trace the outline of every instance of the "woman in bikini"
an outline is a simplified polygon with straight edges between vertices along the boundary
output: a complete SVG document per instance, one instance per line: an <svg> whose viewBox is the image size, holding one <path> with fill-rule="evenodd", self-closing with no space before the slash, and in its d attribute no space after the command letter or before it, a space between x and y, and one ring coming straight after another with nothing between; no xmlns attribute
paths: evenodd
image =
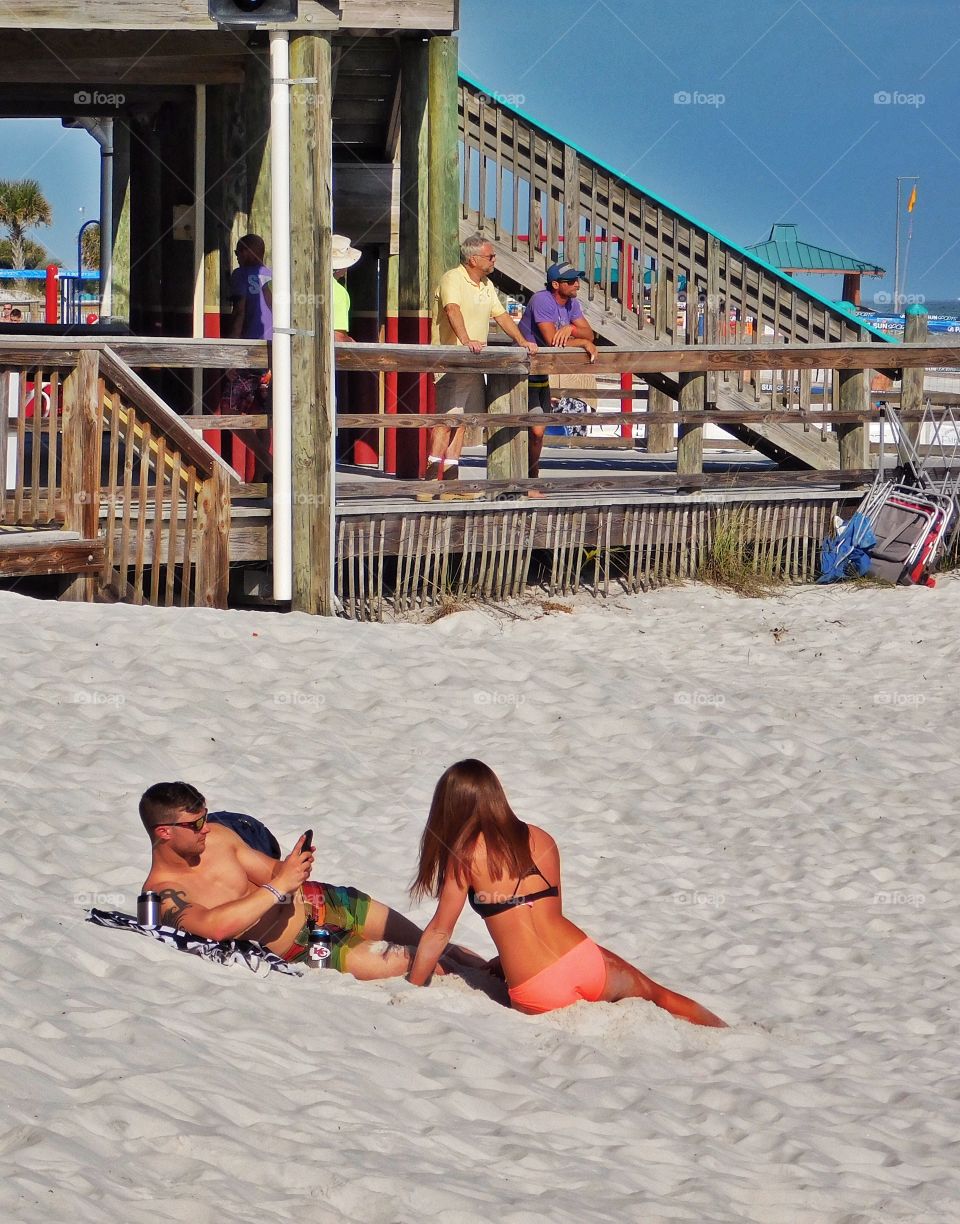
<svg viewBox="0 0 960 1224"><path fill-rule="evenodd" d="M419 868L410 893L416 900L426 895L438 897L437 910L421 936L408 980L425 986L450 940L466 901L484 920L497 949L513 1008L527 1014L543 1013L581 1001L615 1001L635 997L650 1000L673 1015L696 1024L725 1028L724 1022L701 1005L662 986L613 953L597 945L563 915L560 886L560 859L555 841L546 831L518 820L495 773L480 760L470 759L453 764L441 777L435 790L427 823L421 840Z"/></svg>

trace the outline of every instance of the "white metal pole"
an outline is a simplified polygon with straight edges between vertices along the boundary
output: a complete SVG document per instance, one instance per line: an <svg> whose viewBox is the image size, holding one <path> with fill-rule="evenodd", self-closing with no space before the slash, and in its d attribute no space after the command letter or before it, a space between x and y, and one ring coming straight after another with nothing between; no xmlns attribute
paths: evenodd
<svg viewBox="0 0 960 1224"><path fill-rule="evenodd" d="M291 328L290 179L290 146L289 36L286 30L270 31L271 108L272 251L273 341L272 371L273 475L272 518L273 564L273 599L288 602L292 597L292 471Z"/></svg>
<svg viewBox="0 0 960 1224"><path fill-rule="evenodd" d="M897 176L896 220L894 289L893 306L893 314L899 313L900 269L900 237L901 215L901 188L902 178Z"/></svg>
<svg viewBox="0 0 960 1224"><path fill-rule="evenodd" d="M204 334L205 282L205 205L206 183L206 85L196 85L194 184L194 233L193 248L194 270L193 323L193 338L202 338ZM202 408L203 370L196 367L193 371L193 386L194 414L201 414Z"/></svg>

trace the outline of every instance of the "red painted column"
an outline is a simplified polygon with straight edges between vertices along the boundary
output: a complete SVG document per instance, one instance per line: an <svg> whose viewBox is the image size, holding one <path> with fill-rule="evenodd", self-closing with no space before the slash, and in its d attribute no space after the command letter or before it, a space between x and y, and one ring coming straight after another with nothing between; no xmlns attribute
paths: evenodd
<svg viewBox="0 0 960 1224"><path fill-rule="evenodd" d="M59 268L55 265L48 265L46 269L45 294L45 324L57 324L59 320Z"/></svg>
<svg viewBox="0 0 960 1224"><path fill-rule="evenodd" d="M221 334L221 317L219 312L206 311L204 315L203 328L204 336L208 338L219 338ZM207 443L217 454L222 456L222 433L218 430L204 430L203 437ZM219 412L219 400L225 380L221 373L216 383L215 390L217 402L213 405L215 414Z"/></svg>
<svg viewBox="0 0 960 1224"><path fill-rule="evenodd" d="M351 412L378 412L380 395L378 373L362 372L351 372L348 376L348 396ZM361 466L379 467L379 431L375 429L350 431L353 441L347 452L348 461ZM351 334L356 342L375 343L380 340L378 312L352 310L350 320Z"/></svg>
<svg viewBox="0 0 960 1224"><path fill-rule="evenodd" d="M397 472L397 430L387 428L384 432L383 461L384 474L396 476ZM398 375L394 370L384 374L384 414L395 415L398 410ZM396 314L387 314L385 321L385 343L394 344L399 343L399 321Z"/></svg>
<svg viewBox="0 0 960 1224"><path fill-rule="evenodd" d="M397 431L397 476L402 479L421 479L425 474L429 429L405 429ZM425 415L434 411L433 394L433 376L428 374L397 373L397 412ZM401 311L398 320L398 338L401 344L429 344L431 340L431 318L424 312L411 312Z"/></svg>

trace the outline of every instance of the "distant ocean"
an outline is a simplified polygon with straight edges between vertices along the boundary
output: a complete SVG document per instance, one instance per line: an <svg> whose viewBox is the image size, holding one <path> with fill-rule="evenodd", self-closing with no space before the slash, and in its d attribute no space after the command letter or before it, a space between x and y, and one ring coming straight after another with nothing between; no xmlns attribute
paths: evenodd
<svg viewBox="0 0 960 1224"><path fill-rule="evenodd" d="M955 298L944 300L932 300L919 302L927 309L929 315L933 315L954 318L960 318L960 299ZM881 314L888 314L891 309L889 299L881 303L873 303L865 302L865 306L876 311ZM916 300L911 298L910 301Z"/></svg>

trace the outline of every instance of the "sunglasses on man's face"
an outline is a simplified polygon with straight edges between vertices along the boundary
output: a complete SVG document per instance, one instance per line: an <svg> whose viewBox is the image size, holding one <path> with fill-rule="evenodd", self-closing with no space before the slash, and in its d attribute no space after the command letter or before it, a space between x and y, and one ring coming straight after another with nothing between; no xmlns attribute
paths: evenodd
<svg viewBox="0 0 960 1224"><path fill-rule="evenodd" d="M204 813L192 821L180 822L164 822L154 826L155 828L166 827L183 827L190 828L193 832L198 833L203 829L207 820L207 813Z"/></svg>

